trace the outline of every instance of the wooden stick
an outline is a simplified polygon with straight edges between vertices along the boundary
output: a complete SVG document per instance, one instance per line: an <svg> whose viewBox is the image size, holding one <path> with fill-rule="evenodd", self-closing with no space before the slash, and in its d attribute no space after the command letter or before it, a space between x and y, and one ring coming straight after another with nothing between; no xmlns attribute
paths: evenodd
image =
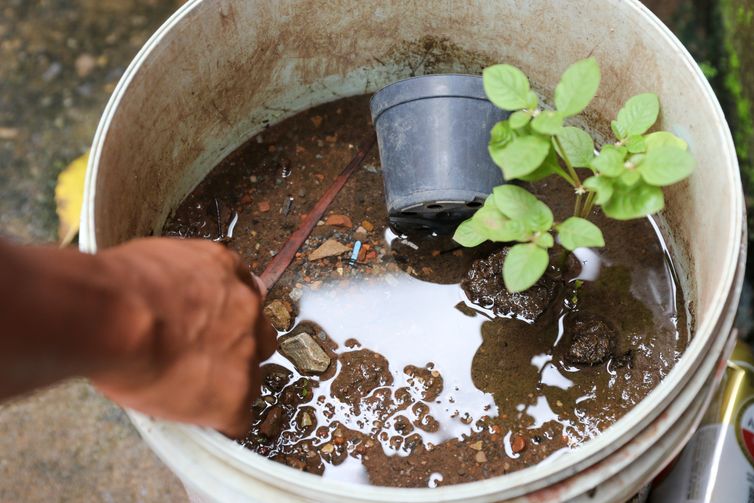
<svg viewBox="0 0 754 503"><path fill-rule="evenodd" d="M291 263L296 253L309 236L314 228L334 199L341 190L350 177L363 162L369 152L376 142L376 137L373 131L368 137L361 142L356 153L349 163L310 211L297 229L291 235L281 249L269 263L260 278L269 291L273 287Z"/></svg>

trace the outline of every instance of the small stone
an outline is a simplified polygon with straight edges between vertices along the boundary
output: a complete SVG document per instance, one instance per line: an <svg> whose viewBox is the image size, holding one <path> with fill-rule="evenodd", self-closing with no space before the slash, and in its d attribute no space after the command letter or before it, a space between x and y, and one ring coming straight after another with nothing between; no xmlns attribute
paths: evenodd
<svg viewBox="0 0 754 503"><path fill-rule="evenodd" d="M258 204L258 208L260 212L265 213L269 211L271 207L269 201L263 201L259 203Z"/></svg>
<svg viewBox="0 0 754 503"><path fill-rule="evenodd" d="M249 179L251 183L257 183L258 179L259 178L255 175L251 175Z"/></svg>
<svg viewBox="0 0 754 503"><path fill-rule="evenodd" d="M483 463L487 462L487 458L484 452L482 450L475 455L475 459L477 463Z"/></svg>
<svg viewBox="0 0 754 503"><path fill-rule="evenodd" d="M305 332L302 332L294 336L284 339L280 344L280 352L293 363L297 370L302 373L307 374L315 373L320 374L327 370L331 362L330 358L312 336Z"/></svg>
<svg viewBox="0 0 754 503"><path fill-rule="evenodd" d="M89 54L82 54L75 60L75 66L77 74L80 78L84 78L90 75L92 71L96 68L97 64L96 58Z"/></svg>
<svg viewBox="0 0 754 503"><path fill-rule="evenodd" d="M368 172L371 173L376 174L379 172L379 168L378 168L372 164L364 164L363 169Z"/></svg>
<svg viewBox="0 0 754 503"><path fill-rule="evenodd" d="M275 300L264 308L264 313L275 328L279 331L288 331L291 327L293 319L287 306L281 300Z"/></svg>
<svg viewBox="0 0 754 503"><path fill-rule="evenodd" d="M308 412L303 412L301 416L300 426L303 428L306 428L313 425L313 422Z"/></svg>
<svg viewBox="0 0 754 503"><path fill-rule="evenodd" d="M54 79L62 72L63 68L62 64L59 62L52 62L42 75L43 81L48 82L52 81Z"/></svg>
<svg viewBox="0 0 754 503"><path fill-rule="evenodd" d="M19 134L18 129L12 128L0 127L0 140L13 140L17 138Z"/></svg>
<svg viewBox="0 0 754 503"><path fill-rule="evenodd" d="M322 125L323 120L322 116L318 115L311 117L311 121L316 128L320 127L321 123Z"/></svg>
<svg viewBox="0 0 754 503"><path fill-rule="evenodd" d="M353 238L354 236L354 240L361 241L365 241L368 237L368 232L363 226L359 226L354 233Z"/></svg>
<svg viewBox="0 0 754 503"><path fill-rule="evenodd" d="M326 222L327 225L336 226L347 227L349 228L353 226L352 220L346 215L338 214L334 214L327 217Z"/></svg>
<svg viewBox="0 0 754 503"><path fill-rule="evenodd" d="M326 443L321 447L320 451L325 454L329 454L333 453L334 449L334 446L330 443Z"/></svg>
<svg viewBox="0 0 754 503"><path fill-rule="evenodd" d="M289 294L289 299L290 297L293 302L297 302L302 298L303 294L303 289L301 288L293 288Z"/></svg>
<svg viewBox="0 0 754 503"><path fill-rule="evenodd" d="M513 438L511 445L511 449L514 453L518 453L522 451L526 448L526 440L522 436L518 435Z"/></svg>
<svg viewBox="0 0 754 503"><path fill-rule="evenodd" d="M315 250L309 255L309 260L314 261L329 257L341 255L350 251L350 248L333 239L328 240Z"/></svg>
<svg viewBox="0 0 754 503"><path fill-rule="evenodd" d="M325 141L329 143L334 143L336 142L338 138L337 134L332 134L334 135L328 135L325 137Z"/></svg>
<svg viewBox="0 0 754 503"><path fill-rule="evenodd" d="M373 261L377 259L377 254L375 251L371 251L367 253L366 257L365 257L367 261Z"/></svg>
<svg viewBox="0 0 754 503"><path fill-rule="evenodd" d="M367 232L371 232L374 230L374 226L370 221L366 220L364 220L361 225Z"/></svg>
<svg viewBox="0 0 754 503"><path fill-rule="evenodd" d="M282 430L282 426L283 412L282 407L276 405L271 408L262 422L259 428L260 433L268 439L273 439L277 438Z"/></svg>
<svg viewBox="0 0 754 503"><path fill-rule="evenodd" d="M481 440L480 440L469 445L470 448L479 451L481 451L483 443Z"/></svg>

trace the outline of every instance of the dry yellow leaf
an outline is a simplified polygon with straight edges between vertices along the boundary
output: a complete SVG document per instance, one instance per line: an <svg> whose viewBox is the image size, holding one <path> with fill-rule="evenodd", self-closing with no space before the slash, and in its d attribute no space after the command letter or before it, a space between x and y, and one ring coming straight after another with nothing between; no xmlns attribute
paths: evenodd
<svg viewBox="0 0 754 503"><path fill-rule="evenodd" d="M59 220L58 237L62 248L72 242L79 230L83 198L85 178L89 155L89 151L69 164L59 175L55 190L55 198Z"/></svg>

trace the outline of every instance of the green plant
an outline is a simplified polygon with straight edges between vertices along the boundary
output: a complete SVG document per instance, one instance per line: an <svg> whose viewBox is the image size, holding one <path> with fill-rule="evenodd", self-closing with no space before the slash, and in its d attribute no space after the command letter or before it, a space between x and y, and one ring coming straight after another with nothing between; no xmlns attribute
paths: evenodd
<svg viewBox="0 0 754 503"><path fill-rule="evenodd" d="M529 81L522 71L511 65L495 65L485 69L483 75L485 91L492 104L512 112L508 119L497 123L491 131L488 149L491 158L502 170L507 181L535 182L552 175L560 176L572 187L575 198L573 216L557 223L549 207L526 190L516 185L508 184L497 187L478 211L457 228L454 239L463 246L474 247L488 240L496 242L518 242L507 253L502 272L506 288L512 292L524 291L534 285L545 272L550 262L549 249L555 245L554 231L560 245L570 252L580 247L601 247L605 244L601 230L589 220L595 205L600 206L604 214L618 221L644 217L664 208L662 187L678 182L691 174L695 163L686 143L671 133L662 131L647 133L657 120L660 108L658 97L650 92L629 98L611 125L616 140L596 151L593 137L583 129L565 124L566 120L582 112L596 95L601 79L599 66L593 57L573 63L563 74L554 92L554 111L540 108L538 96L531 90ZM583 181L580 173L587 175Z"/></svg>

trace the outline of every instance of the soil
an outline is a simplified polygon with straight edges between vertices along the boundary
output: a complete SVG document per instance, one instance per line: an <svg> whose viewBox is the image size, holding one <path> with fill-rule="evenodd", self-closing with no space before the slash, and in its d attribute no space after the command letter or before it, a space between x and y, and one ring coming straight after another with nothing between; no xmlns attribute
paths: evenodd
<svg viewBox="0 0 754 503"><path fill-rule="evenodd" d="M282 338L306 331L333 361L322 375L303 375L279 352L263 365L262 397L253 404L256 417L243 443L250 449L281 463L329 478L388 486L429 487L466 482L502 475L568 452L610 426L650 392L667 374L685 349L688 335L686 309L661 237L649 219L609 223L597 212L591 217L604 231L607 246L599 251L579 250L561 274L551 270L532 291L510 296L502 287L501 264L506 248L491 244L464 250L447 237L428 234L397 235L388 228L380 166L375 148L352 177L268 297ZM308 110L260 133L222 162L181 205L164 228L164 235L215 239L238 251L258 275L356 151L355 146L371 131L367 96L343 99ZM572 211L570 193L558 180L547 180L529 188L549 203L559 220ZM313 260L311 253L328 241L334 255ZM363 249L352 262L350 251L358 239Z"/></svg>

